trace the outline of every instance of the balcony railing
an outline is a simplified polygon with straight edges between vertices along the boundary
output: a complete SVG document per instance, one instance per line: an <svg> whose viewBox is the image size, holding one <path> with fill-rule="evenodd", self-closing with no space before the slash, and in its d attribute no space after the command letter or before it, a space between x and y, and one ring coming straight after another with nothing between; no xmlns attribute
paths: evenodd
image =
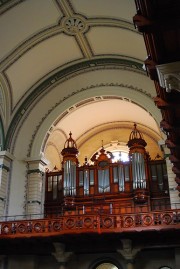
<svg viewBox="0 0 180 269"><path fill-rule="evenodd" d="M120 211L116 214L108 212L97 211L92 213L90 212L85 214L80 211L72 212L74 211L67 211L60 215L49 217L51 216L46 217L39 215L21 216L21 220L17 220L20 216L6 217L6 221L0 221L0 238L11 238L53 236L58 235L79 233L118 233L132 231L130 232L153 230L176 229L180 229L180 210L176 204L175 209L170 209L166 210L146 212L124 213L120 213Z"/></svg>

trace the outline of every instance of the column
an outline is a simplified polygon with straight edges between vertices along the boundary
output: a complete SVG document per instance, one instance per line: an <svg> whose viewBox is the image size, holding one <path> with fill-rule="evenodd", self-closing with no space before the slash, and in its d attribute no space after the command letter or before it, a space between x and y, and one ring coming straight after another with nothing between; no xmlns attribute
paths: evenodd
<svg viewBox="0 0 180 269"><path fill-rule="evenodd" d="M117 252L121 254L124 258L126 262L126 269L134 269L134 260L136 255L140 250L140 248L132 248L132 241L129 239L123 239L121 240L122 244L122 249L117 249Z"/></svg>
<svg viewBox="0 0 180 269"><path fill-rule="evenodd" d="M44 173L46 164L47 164L45 159L33 159L29 160L26 160L28 165L27 177L27 186L26 213L27 215L31 215L31 218L42 218L43 208L44 201L43 203L44 195Z"/></svg>
<svg viewBox="0 0 180 269"><path fill-rule="evenodd" d="M66 269L66 264L69 258L73 253L71 252L65 252L65 245L61 243L57 242L53 243L55 250L55 252L51 254L55 257L59 264L59 269Z"/></svg>
<svg viewBox="0 0 180 269"><path fill-rule="evenodd" d="M0 151L0 216L2 216L6 215L6 209L8 202L8 198L9 192L8 192L10 173L11 165L12 161L14 158L9 152L5 151Z"/></svg>

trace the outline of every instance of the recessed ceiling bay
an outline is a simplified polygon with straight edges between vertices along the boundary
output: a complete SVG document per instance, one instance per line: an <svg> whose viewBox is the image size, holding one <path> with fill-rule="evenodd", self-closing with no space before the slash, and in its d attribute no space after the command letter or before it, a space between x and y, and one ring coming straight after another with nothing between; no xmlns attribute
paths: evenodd
<svg viewBox="0 0 180 269"><path fill-rule="evenodd" d="M76 141L80 152L79 159L80 163L82 164L86 155L89 159L102 145L102 139L104 145L108 145L113 141L118 141L123 143L127 143L131 131L133 127L134 122L138 123L138 127L143 131L144 137L148 144L147 149L154 159L158 152L161 156L161 153L157 141L161 139L159 127L158 126L155 120L149 112L126 98L113 96L98 96L100 97L91 98L89 102L85 102L80 105L76 104L68 110L66 115L63 117L60 116L60 121L56 120L56 124L50 132L45 148L45 156L50 162L50 166L51 170L56 165L59 169L61 165L61 157L60 153L63 148L66 139L71 130L73 137Z"/></svg>

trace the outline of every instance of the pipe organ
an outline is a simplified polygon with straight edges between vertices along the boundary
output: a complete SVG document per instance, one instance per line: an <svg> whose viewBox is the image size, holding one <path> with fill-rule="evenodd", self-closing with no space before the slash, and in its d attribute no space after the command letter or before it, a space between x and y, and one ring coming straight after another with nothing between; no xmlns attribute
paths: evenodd
<svg viewBox="0 0 180 269"><path fill-rule="evenodd" d="M65 144L61 153L63 158L61 171L47 172L46 177L45 208L45 215L52 216L66 212L70 210L75 212L80 209L81 213L90 212L94 210L103 210L110 213L116 212L117 209L125 210L130 213L138 210L143 211L159 209L161 207L169 208L169 193L167 173L166 168L166 164L164 160L151 160L145 149L146 143L141 133L137 130L136 123L133 130L130 135L129 140L127 144L129 148L129 162L124 162L120 161L112 163L113 156L111 152L106 152L103 145L99 153L95 153L91 159L92 164L89 164L86 157L84 165L80 166L78 160L78 150L75 142L72 137L71 133Z"/></svg>

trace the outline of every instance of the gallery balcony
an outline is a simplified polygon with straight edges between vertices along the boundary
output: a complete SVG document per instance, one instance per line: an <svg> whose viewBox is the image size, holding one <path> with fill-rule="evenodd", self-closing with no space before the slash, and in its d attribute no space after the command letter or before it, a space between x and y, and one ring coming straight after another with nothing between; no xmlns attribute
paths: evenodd
<svg viewBox="0 0 180 269"><path fill-rule="evenodd" d="M137 209L128 207L126 208L110 208L108 211L107 208L99 207L88 209L76 206L75 208L65 210L61 207L61 211L47 216L41 215L15 216L3 217L2 216L0 224L0 239L40 237L48 237L77 234L118 234L131 232L134 233L144 231L155 231L176 230L180 229L180 204L174 204L170 206L163 206L161 203L159 210L148 211L142 206Z"/></svg>

